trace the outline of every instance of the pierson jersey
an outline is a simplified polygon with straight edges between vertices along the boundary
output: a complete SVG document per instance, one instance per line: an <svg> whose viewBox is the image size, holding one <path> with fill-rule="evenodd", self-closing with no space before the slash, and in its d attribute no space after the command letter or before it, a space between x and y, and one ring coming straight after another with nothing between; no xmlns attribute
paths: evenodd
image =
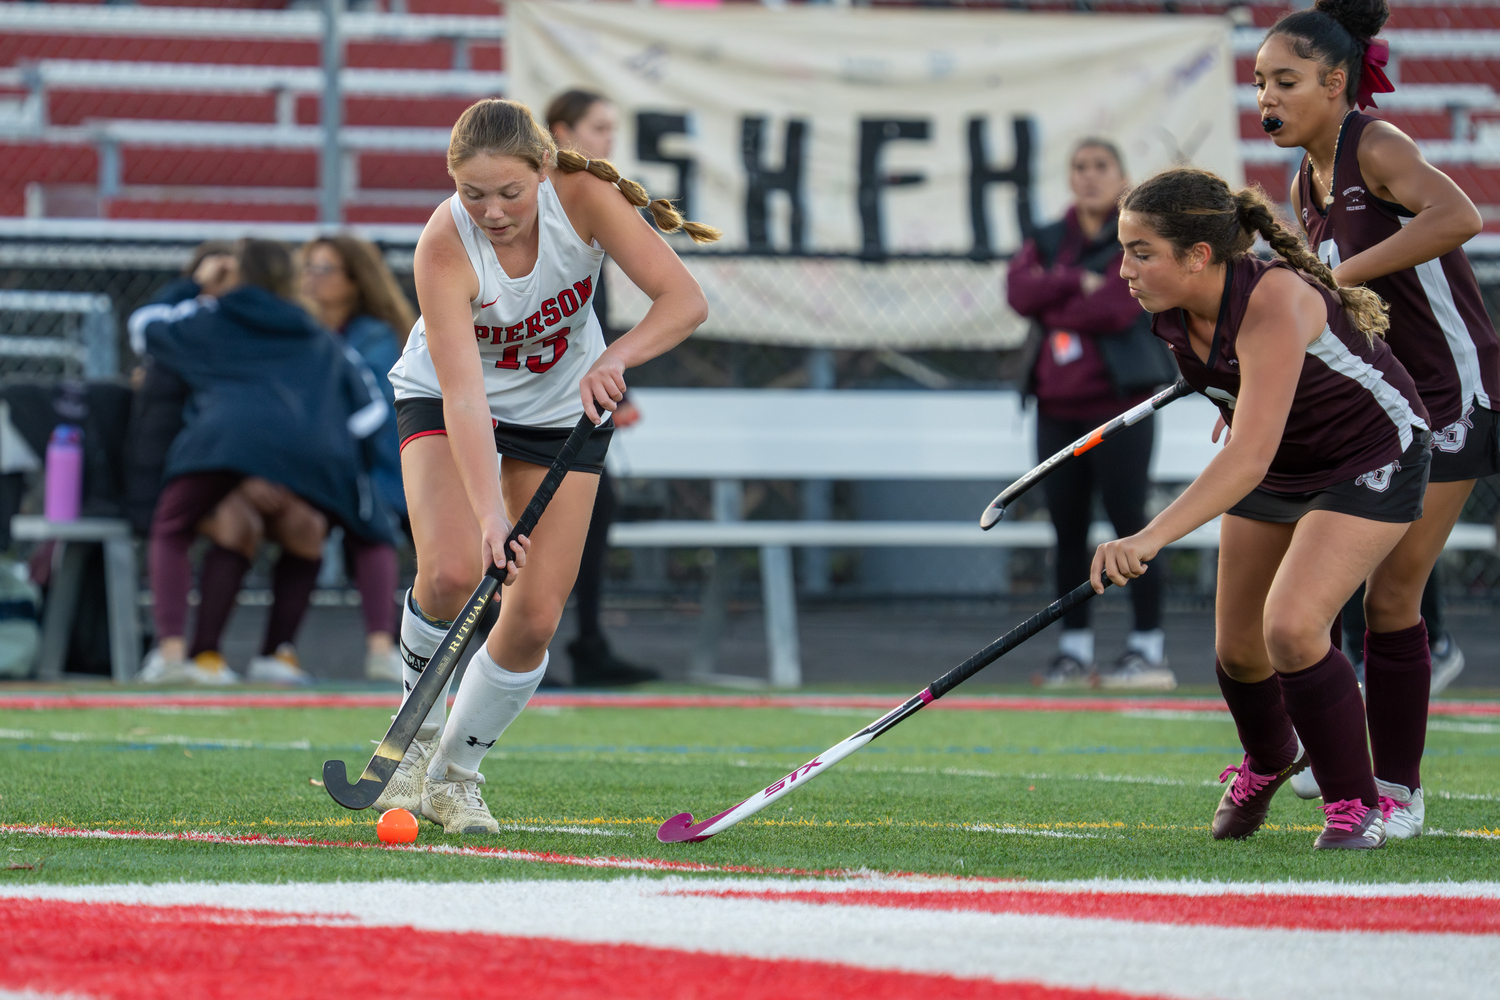
<svg viewBox="0 0 1500 1000"><path fill-rule="evenodd" d="M1464 417L1473 406L1496 410L1500 393L1500 341L1487 315L1473 270L1461 247L1433 260L1366 282L1389 305L1390 322L1386 340L1412 378L1438 432ZM1357 155L1363 131L1377 118L1351 111L1342 124L1335 155L1332 203L1324 207L1312 188L1310 159L1305 156L1297 180L1302 226L1319 257L1332 268L1397 233L1416 215L1400 205L1379 199L1367 190Z"/></svg>
<svg viewBox="0 0 1500 1000"><path fill-rule="evenodd" d="M459 234L479 282L479 296L470 303L491 416L501 423L546 428L574 426L583 410L577 383L606 349L592 300L604 254L601 247L584 245L566 214L549 179L544 178L538 189L538 255L532 271L523 277L511 278L500 267L491 244L455 195L448 202ZM442 396L429 350L423 318L418 317L403 353L389 374L396 399Z"/></svg>
<svg viewBox="0 0 1500 1000"><path fill-rule="evenodd" d="M1282 439L1261 487L1280 494L1313 492L1378 469L1398 459L1428 427L1427 413L1410 376L1378 336L1372 344L1348 319L1339 300L1330 291L1308 281L1327 304L1327 320L1321 335L1308 345ZM1263 262L1247 255L1228 266L1224 294L1207 360L1200 359L1192 345L1181 309L1155 314L1152 331L1172 349L1183 377L1196 390L1215 402L1231 428L1241 383L1236 342L1253 290L1270 269L1289 266L1283 261Z"/></svg>

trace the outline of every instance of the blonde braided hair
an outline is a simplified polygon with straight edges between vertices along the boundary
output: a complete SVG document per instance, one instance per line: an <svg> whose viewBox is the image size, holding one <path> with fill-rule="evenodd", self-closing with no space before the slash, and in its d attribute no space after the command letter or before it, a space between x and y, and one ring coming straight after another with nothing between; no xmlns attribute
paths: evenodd
<svg viewBox="0 0 1500 1000"><path fill-rule="evenodd" d="M526 106L511 100L492 98L479 101L465 110L452 129L447 159L449 172L479 153L514 156L540 172L551 161L564 173L584 170L613 185L634 205L649 209L659 229L667 233L683 231L699 244L715 242L723 235L717 228L684 219L667 199L652 200L643 186L622 176L608 160L591 160L571 150L559 150L550 134L537 123Z"/></svg>

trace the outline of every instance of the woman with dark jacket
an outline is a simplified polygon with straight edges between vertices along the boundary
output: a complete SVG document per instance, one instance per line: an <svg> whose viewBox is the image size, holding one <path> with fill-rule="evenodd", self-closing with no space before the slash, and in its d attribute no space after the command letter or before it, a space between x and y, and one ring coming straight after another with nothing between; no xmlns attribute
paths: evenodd
<svg viewBox="0 0 1500 1000"><path fill-rule="evenodd" d="M373 462L370 473L374 487L386 504L404 519L408 510L402 481L393 391L387 374L398 358L417 316L375 247L350 235L318 237L301 249L301 290L304 299L324 327L334 332L365 361L390 409L384 423L368 438ZM402 681L402 665L394 643L396 623L394 596L399 577L396 548L346 532L344 542L346 565L361 595L366 634L365 676L370 680Z"/></svg>
<svg viewBox="0 0 1500 1000"><path fill-rule="evenodd" d="M275 596L261 653L252 664L250 679L305 681L289 651L315 583L328 518L374 541L392 542L388 512L370 483L364 441L384 421L388 408L365 365L293 302L291 256L280 244L246 239L236 249L237 285L217 299L206 296L139 309L130 319L130 332L158 364L180 375L191 390L184 426L167 452L164 486L151 525L150 564L159 647L148 657L140 679L151 682L233 683L238 679L218 655L217 644L249 560L235 545L215 544L206 557L193 662L182 656L188 592L192 580L187 550L199 532L209 528L225 500L248 504L283 550L273 578Z"/></svg>
<svg viewBox="0 0 1500 1000"><path fill-rule="evenodd" d="M1076 201L1061 220L1038 231L1012 259L1007 278L1009 304L1040 327L1040 347L1028 377L1038 405L1037 448L1040 457L1054 453L1107 420L1148 397L1156 383L1174 379L1169 360L1150 336L1149 321L1118 272L1123 257L1117 238L1117 202L1127 183L1119 150L1107 140L1090 138L1077 145L1070 161L1070 185ZM1135 533L1147 523L1145 506L1154 437L1154 415L1121 433L1111 443L1059 468L1042 484L1058 540L1054 575L1059 596L1087 577L1092 551L1087 543L1096 490L1120 538ZM1148 574L1129 583L1135 624L1113 669L1102 673L1095 668L1094 638L1087 603L1065 617L1058 654L1041 682L1049 685L1171 689L1176 679L1167 667L1160 618L1160 575Z"/></svg>

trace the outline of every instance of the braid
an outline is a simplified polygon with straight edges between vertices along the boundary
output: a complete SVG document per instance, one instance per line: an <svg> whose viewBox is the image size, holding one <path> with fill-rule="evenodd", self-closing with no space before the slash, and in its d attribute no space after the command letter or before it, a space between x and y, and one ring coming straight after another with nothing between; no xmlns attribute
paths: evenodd
<svg viewBox="0 0 1500 1000"><path fill-rule="evenodd" d="M1343 287L1339 285L1331 269L1313 253L1304 241L1276 219L1268 199L1263 190L1256 185L1241 190L1234 195L1240 224L1248 231L1259 232L1274 252L1298 271L1320 282L1324 287L1338 295L1345 312L1355 327L1365 333L1372 342L1375 336L1383 336L1389 327L1388 306L1374 291L1364 287Z"/></svg>
<svg viewBox="0 0 1500 1000"><path fill-rule="evenodd" d="M628 201L635 206L649 209L658 228L667 233L684 231L697 243L712 243L721 238L721 231L711 226L686 220L667 199L651 200L645 188L637 182L622 177L611 162L601 159L589 159L572 150L559 150L556 156L557 167L564 172L575 172L585 170L598 178L616 186Z"/></svg>

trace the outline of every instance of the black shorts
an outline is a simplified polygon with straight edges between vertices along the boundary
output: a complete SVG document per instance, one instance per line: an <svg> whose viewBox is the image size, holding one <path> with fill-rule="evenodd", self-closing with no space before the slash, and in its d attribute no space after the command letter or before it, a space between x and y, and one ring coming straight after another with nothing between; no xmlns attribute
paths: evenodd
<svg viewBox="0 0 1500 1000"><path fill-rule="evenodd" d="M1376 521L1392 523L1409 523L1421 518L1425 491L1431 465L1430 434L1423 431L1397 461L1381 468L1316 491L1295 494L1281 493L1258 487L1226 513L1257 521L1277 523L1294 523L1313 510L1328 510Z"/></svg>
<svg viewBox="0 0 1500 1000"><path fill-rule="evenodd" d="M1460 420L1435 433L1430 482L1453 482L1483 478L1500 472L1500 413L1471 406Z"/></svg>
<svg viewBox="0 0 1500 1000"><path fill-rule="evenodd" d="M504 456L546 467L552 464L573 428L541 428L500 423L492 419L496 450ZM401 449L416 438L437 434L446 435L442 400L437 398L416 397L396 400L398 432ZM597 474L602 473L606 454L615 428L611 422L592 433L571 467L575 471Z"/></svg>

